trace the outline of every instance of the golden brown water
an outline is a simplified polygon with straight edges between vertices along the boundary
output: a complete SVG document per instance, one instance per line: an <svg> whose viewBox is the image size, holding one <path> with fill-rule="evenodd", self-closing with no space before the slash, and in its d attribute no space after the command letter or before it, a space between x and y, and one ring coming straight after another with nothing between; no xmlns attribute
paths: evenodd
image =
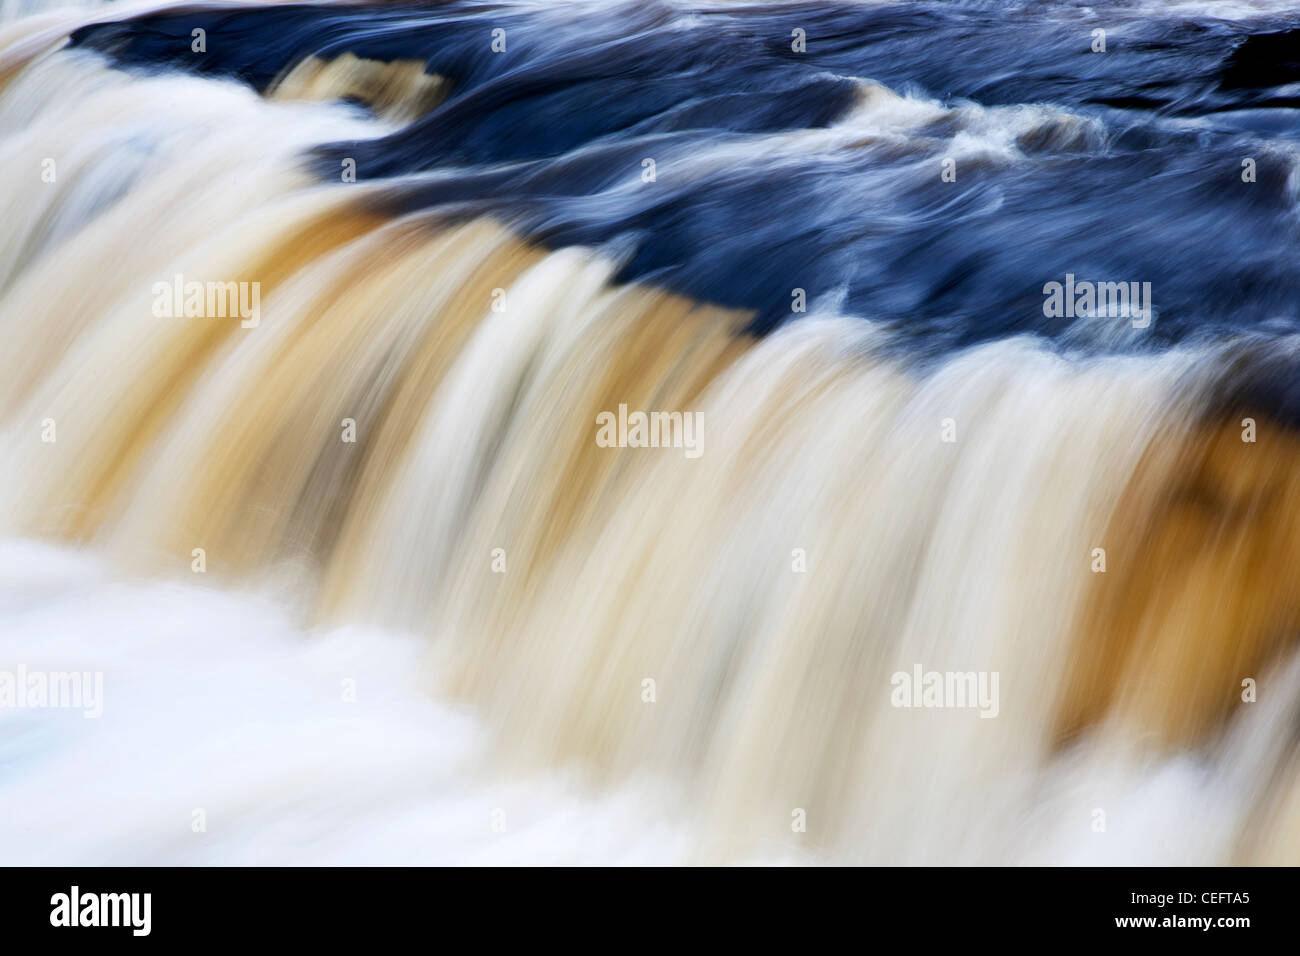
<svg viewBox="0 0 1300 956"><path fill-rule="evenodd" d="M1237 776L1232 818L1177 847L1132 851L1144 861L1294 862L1300 822L1294 746L1244 746L1286 716L1241 699L1245 678L1276 701L1295 691L1285 669L1297 629L1298 436L1265 419L1248 443L1237 420L1197 425L1201 398L1183 385L1199 355L1074 360L1017 339L979 347L925 371L893 359L870 322L815 315L758 340L742 332L750 317L645 284L612 285L615 264L589 248L544 249L495 221L381 213L384 186L314 182L297 161L302 147L365 121L313 102L353 96L396 123L424 113L443 95L440 82L406 63L306 60L276 83L272 97L177 77L129 78L84 55L32 53L47 42L12 26L0 38L0 209L9 225L0 245L3 528L10 534L58 539L105 553L124 577L187 577L201 548L210 585L254 591L290 568L305 623L322 629L357 623L418 633L429 645L429 693L467 702L491 729L492 765L508 774L574 766L595 789L651 774L681 784L700 835L691 860L741 859L793 850L850 862L1039 862L1056 858L1051 833L1082 833L1116 766L1138 781L1160 761L1182 757ZM891 700L891 675L913 669L998 674L996 719L970 709L900 709ZM622 406L702 415L701 455L670 448L600 448L597 416ZM259 316L158 316L155 285L185 279L258 284ZM46 156L59 159L54 184L33 178ZM169 86L184 82L194 96L181 112ZM132 153L119 131L149 139L150 149ZM790 830L794 810L807 812L807 834Z"/></svg>

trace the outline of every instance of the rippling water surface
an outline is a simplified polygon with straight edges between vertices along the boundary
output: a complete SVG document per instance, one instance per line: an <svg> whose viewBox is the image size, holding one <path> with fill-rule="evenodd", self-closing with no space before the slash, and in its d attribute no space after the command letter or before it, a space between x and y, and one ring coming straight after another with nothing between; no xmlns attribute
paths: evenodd
<svg viewBox="0 0 1300 956"><path fill-rule="evenodd" d="M76 863L1272 863L1300 861L1300 352L1300 7L1286 3L398 3L56 4L1 0L0 47L0 861ZM70 673L85 679L61 707L32 690Z"/></svg>

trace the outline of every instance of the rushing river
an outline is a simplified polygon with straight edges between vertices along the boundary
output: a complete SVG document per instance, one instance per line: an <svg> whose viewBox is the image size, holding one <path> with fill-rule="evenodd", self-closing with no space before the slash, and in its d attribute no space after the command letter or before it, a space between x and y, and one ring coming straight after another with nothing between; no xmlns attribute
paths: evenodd
<svg viewBox="0 0 1300 956"><path fill-rule="evenodd" d="M1280 2L557 3L59 4L0 0L0 863L402 862L1300 863L1300 5Z"/></svg>

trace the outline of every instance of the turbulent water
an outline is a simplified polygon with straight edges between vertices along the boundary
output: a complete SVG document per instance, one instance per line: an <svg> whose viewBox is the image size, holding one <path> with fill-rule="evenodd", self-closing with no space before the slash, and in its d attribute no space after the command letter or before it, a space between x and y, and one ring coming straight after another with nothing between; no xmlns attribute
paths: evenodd
<svg viewBox="0 0 1300 956"><path fill-rule="evenodd" d="M541 3L80 5L5 2L0 7L0 862L50 863L716 863L1300 863L1300 234L1300 6L1284 3ZM99 696L52 707L5 677L75 673Z"/></svg>

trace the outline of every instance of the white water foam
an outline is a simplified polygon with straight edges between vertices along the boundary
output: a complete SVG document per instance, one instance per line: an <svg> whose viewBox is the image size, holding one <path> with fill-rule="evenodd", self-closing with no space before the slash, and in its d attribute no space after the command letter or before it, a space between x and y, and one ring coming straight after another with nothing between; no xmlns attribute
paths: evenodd
<svg viewBox="0 0 1300 956"><path fill-rule="evenodd" d="M0 670L103 671L103 716L87 719L79 709L0 708L0 864L337 864L666 863L687 853L687 828L669 810L669 792L644 784L593 796L574 775L558 772L515 781L496 778L484 766L485 730L476 719L428 696L418 638L373 631L305 632L286 606L262 597L173 582L126 582L86 553L13 539L0 543ZM206 832L194 832L195 810L206 813ZM345 681L355 681L355 703L344 700Z"/></svg>

